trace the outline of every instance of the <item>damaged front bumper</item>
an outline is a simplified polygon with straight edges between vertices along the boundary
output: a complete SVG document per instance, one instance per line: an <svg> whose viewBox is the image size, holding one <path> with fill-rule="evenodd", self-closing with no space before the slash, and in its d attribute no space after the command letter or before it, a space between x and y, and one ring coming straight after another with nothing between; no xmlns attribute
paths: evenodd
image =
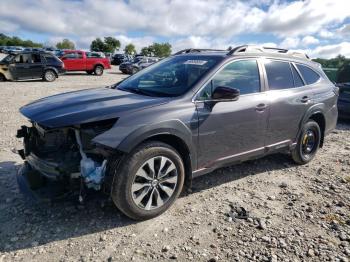
<svg viewBox="0 0 350 262"><path fill-rule="evenodd" d="M25 162L18 171L16 176L18 185L20 190L26 197L29 201L33 203L42 202L51 202L70 195L72 191L68 189L66 184L62 181L53 180L48 178L44 176L38 171L34 169L26 162Z"/></svg>
<svg viewBox="0 0 350 262"><path fill-rule="evenodd" d="M18 151L19 154L25 161L23 165L19 170L17 174L17 181L20 189L31 201L50 201L70 195L80 191L79 199L81 199L82 192L89 188L96 190L101 190L104 179L105 168L107 162L106 158L107 152L101 152L101 147L97 150L89 145L85 134L81 135L81 131L76 128L66 128L51 130L47 130L34 123L32 127L22 126L17 133L17 138L23 138L24 142L24 149Z"/></svg>

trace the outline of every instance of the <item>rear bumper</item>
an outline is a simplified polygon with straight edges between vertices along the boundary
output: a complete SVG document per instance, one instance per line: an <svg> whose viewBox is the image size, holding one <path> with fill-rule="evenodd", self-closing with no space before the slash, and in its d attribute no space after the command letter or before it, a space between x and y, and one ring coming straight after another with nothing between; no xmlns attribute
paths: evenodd
<svg viewBox="0 0 350 262"><path fill-rule="evenodd" d="M336 127L338 116L338 110L337 105L335 105L326 113L325 118L326 124L325 131L325 135L327 135L333 131Z"/></svg>
<svg viewBox="0 0 350 262"><path fill-rule="evenodd" d="M58 75L64 75L66 72L66 70L62 68L63 69L58 69L57 71Z"/></svg>

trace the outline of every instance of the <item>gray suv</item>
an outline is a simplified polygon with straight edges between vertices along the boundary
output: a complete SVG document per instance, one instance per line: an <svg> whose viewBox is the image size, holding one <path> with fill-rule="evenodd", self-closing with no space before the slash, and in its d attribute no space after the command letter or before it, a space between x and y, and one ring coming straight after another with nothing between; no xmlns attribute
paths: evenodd
<svg viewBox="0 0 350 262"><path fill-rule="evenodd" d="M109 87L79 91L56 95L38 100L21 108L20 112L30 120L31 126L22 126L16 136L24 138L24 149L18 152L25 161L17 176L20 188L33 198L46 197L45 192L50 192L50 197L55 197L59 190L42 190L57 183L63 192L80 191L79 199L83 201L87 191L99 190L110 196L118 208L129 217L138 220L149 219L162 213L172 205L185 185L189 186L193 178L211 172L217 168L279 152L288 152L297 164L305 164L313 159L319 147L323 145L325 136L335 128L337 119L337 106L338 90L326 76L319 65L313 62L305 55L282 49L247 46L240 46L229 51L200 49L189 49L181 51L152 65L119 83Z"/></svg>

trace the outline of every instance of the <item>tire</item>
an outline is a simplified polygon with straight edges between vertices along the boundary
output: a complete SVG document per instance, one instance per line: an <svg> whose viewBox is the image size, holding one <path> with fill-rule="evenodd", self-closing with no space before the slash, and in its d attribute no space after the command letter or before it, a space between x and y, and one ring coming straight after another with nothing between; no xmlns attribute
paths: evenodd
<svg viewBox="0 0 350 262"><path fill-rule="evenodd" d="M113 201L119 210L129 217L135 220L146 220L158 216L167 210L174 202L178 197L181 192L183 187L185 174L183 162L178 152L170 146L161 142L148 142L142 144L125 157L118 168L109 172L114 172L111 196ZM152 164L154 172L157 177L151 178ZM160 172L160 166L163 166L162 172Z"/></svg>
<svg viewBox="0 0 350 262"><path fill-rule="evenodd" d="M4 75L2 74L0 74L0 82L6 81L6 79Z"/></svg>
<svg viewBox="0 0 350 262"><path fill-rule="evenodd" d="M311 161L315 156L319 148L321 139L321 131L318 123L310 119L302 128L300 135L298 139L296 147L292 151L292 157L295 163L302 165L307 163Z"/></svg>
<svg viewBox="0 0 350 262"><path fill-rule="evenodd" d="M91 75L95 72L90 70L85 72L88 74Z"/></svg>
<svg viewBox="0 0 350 262"><path fill-rule="evenodd" d="M43 79L48 82L52 82L56 80L57 77L55 72L52 70L47 70L44 72L44 76Z"/></svg>
<svg viewBox="0 0 350 262"><path fill-rule="evenodd" d="M138 69L134 67L133 67L131 71L131 73L132 75L137 73L138 71Z"/></svg>
<svg viewBox="0 0 350 262"><path fill-rule="evenodd" d="M103 66L99 65L98 65L94 68L94 74L98 76L104 75L103 74L104 69Z"/></svg>

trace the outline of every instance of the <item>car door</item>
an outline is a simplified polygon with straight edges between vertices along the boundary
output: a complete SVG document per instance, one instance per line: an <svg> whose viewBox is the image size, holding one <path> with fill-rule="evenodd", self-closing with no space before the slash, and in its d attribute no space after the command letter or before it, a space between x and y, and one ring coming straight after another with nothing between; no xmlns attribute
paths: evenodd
<svg viewBox="0 0 350 262"><path fill-rule="evenodd" d="M40 54L38 53L33 53L35 54L31 54L31 62L28 73L30 78L41 78L43 75L43 71L44 67L42 59Z"/></svg>
<svg viewBox="0 0 350 262"><path fill-rule="evenodd" d="M198 141L198 168L208 168L229 162L235 159L248 157L260 154L264 151L264 141L267 124L268 113L267 108L267 98L261 87L263 82L259 62L255 59L245 59L243 60L236 60L227 64L220 70L213 77L202 89L195 98L195 102L198 113L199 124L198 125L199 132ZM211 95L218 86L224 86L230 88L235 88L240 91L240 95L236 101L212 102Z"/></svg>
<svg viewBox="0 0 350 262"><path fill-rule="evenodd" d="M76 71L85 70L85 66L82 66L82 56L81 52L71 52L69 53L68 53L62 57L62 61L64 62L65 68L69 71Z"/></svg>
<svg viewBox="0 0 350 262"><path fill-rule="evenodd" d="M289 144L294 142L300 127L300 123L308 108L314 104L312 88L306 86L295 64L285 61L266 59L264 61L267 84L269 89L266 93L269 100L270 110L268 129L265 142L266 146L277 144Z"/></svg>
<svg viewBox="0 0 350 262"><path fill-rule="evenodd" d="M10 64L9 69L14 79L26 79L30 77L30 76L31 54L19 54L14 58L13 63Z"/></svg>

